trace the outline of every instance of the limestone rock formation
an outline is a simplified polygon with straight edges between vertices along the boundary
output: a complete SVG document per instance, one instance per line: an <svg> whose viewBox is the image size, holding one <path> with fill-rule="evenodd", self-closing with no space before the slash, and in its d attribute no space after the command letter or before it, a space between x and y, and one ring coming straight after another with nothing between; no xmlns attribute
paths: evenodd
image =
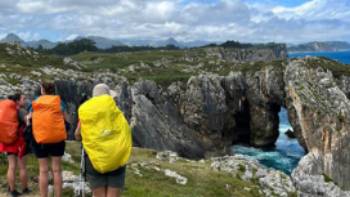
<svg viewBox="0 0 350 197"><path fill-rule="evenodd" d="M344 189L350 189L350 154L348 150L350 150L350 101L345 94L337 85L336 81L331 72L320 67L315 68L311 68L307 66L306 60L296 60L289 63L285 72L285 77L287 100L288 109L295 109L289 111L292 118L293 127L299 139L301 139L310 154L317 154L319 160L308 164L313 165L312 169L319 169L316 171L310 171L310 173L315 172L321 173L330 178L339 186Z"/></svg>
<svg viewBox="0 0 350 197"><path fill-rule="evenodd" d="M208 57L214 57L227 62L247 62L266 61L279 60L286 59L287 55L287 50L285 45L283 44L277 44L268 48L270 47L254 47L243 49L237 48L233 48L215 47L205 48L205 52L206 52Z"/></svg>
<svg viewBox="0 0 350 197"><path fill-rule="evenodd" d="M214 75L202 75L198 76L192 77L188 81L184 95L181 95L182 99L180 102L181 108L181 114L185 123L191 128L197 132L200 133L203 138L220 139L221 137L221 133L224 128L224 118L227 111L227 108L225 100L225 92L221 85L220 81L221 77ZM207 142L208 147L206 148L210 149L210 145ZM204 141L207 139L203 139Z"/></svg>
<svg viewBox="0 0 350 197"><path fill-rule="evenodd" d="M261 188L263 196L277 196L286 197L290 196L294 193L296 193L296 190L290 177L283 173L275 170L265 168L255 160L249 159L245 157L240 155L234 156L226 156L224 157L212 158L211 168L218 171L223 171L231 174L236 177L240 177L244 180L257 180L257 181Z"/></svg>
<svg viewBox="0 0 350 197"><path fill-rule="evenodd" d="M252 145L259 146L273 145L278 137L278 127L279 123L278 114L280 108L283 104L284 92L283 90L284 86L282 71L282 69L270 66L268 66L257 72L248 72L245 77L247 85L247 90L246 96L248 100L249 105L250 123L250 129L251 133L250 142Z"/></svg>
<svg viewBox="0 0 350 197"><path fill-rule="evenodd" d="M198 158L226 153L233 143L244 143L261 147L273 145L278 136L278 112L282 106L287 107L289 119L296 137L308 152L308 156L302 161L293 175L293 180L300 192L310 195L314 192L328 193L336 195L342 195L340 188L350 190L350 135L350 103L349 99L350 87L350 77L343 75L334 75L332 71L316 64L309 64L309 58L305 58L275 65L267 63L260 67L238 72L232 72L228 75L224 76L208 73L193 76L186 82L177 81L166 87L159 85L152 81L142 80L132 84L123 77L108 72L92 73L54 68L49 66L41 68L35 76L42 74L49 75L56 80L57 89L63 100L67 102L68 110L74 118L74 122L78 121L76 111L82 98L86 95L91 95L91 91L94 85L101 82L106 83L117 92L116 102L130 122L133 129L134 145L159 150L169 150L177 152L181 156ZM0 92L2 97L19 89L23 90L26 94L32 93L37 83L29 77L14 73L6 75L0 73ZM2 78L9 77L18 82L15 86ZM315 180L319 180L320 185L303 187L303 184L312 184ZM320 179L325 177L335 185L325 184Z"/></svg>
<svg viewBox="0 0 350 197"><path fill-rule="evenodd" d="M331 178L324 174L322 169L323 161L322 155L317 151L313 151L308 154L304 157L302 159L299 163L298 167L293 171L292 176L293 182L294 182L300 196L338 197L350 197L350 192L341 190L333 181Z"/></svg>
<svg viewBox="0 0 350 197"><path fill-rule="evenodd" d="M175 104L171 100L171 98L167 98L157 86L154 82L146 81L142 81L137 83L131 88L133 105L132 108L132 112L131 125L133 129L133 135L134 143L139 146L151 148L158 150L164 150L169 149L178 152L180 155L190 157L199 158L204 156L204 151L201 146L200 142L196 136L198 135L183 122Z"/></svg>

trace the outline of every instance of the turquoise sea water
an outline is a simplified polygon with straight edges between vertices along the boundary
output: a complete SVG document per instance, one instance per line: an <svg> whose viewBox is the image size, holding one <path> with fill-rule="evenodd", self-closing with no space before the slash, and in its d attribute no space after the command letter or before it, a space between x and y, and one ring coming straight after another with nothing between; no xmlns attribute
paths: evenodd
<svg viewBox="0 0 350 197"><path fill-rule="evenodd" d="M321 56L326 57L331 59L336 60L345 64L350 64L350 49L349 51L331 52L314 52L296 53L292 53L288 54L288 57L291 58L295 58L309 56Z"/></svg>
<svg viewBox="0 0 350 197"><path fill-rule="evenodd" d="M286 136L285 133L288 129L292 129L288 120L287 112L285 108L282 108L279 114L280 123L279 128L280 133L278 138L275 144L275 147L270 149L263 149L251 147L240 145L233 145L232 150L233 154L240 154L248 156L258 160L262 164L268 167L274 168L282 171L288 174L290 174L295 167L298 163L300 159L305 153L304 149L301 147L296 139L291 139Z"/></svg>

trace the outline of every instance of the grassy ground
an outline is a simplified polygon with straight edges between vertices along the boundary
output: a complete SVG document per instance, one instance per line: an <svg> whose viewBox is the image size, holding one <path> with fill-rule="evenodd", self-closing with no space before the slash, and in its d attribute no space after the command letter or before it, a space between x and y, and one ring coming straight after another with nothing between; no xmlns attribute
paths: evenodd
<svg viewBox="0 0 350 197"><path fill-rule="evenodd" d="M342 75L350 76L350 69L349 67L350 65L345 65L333 60L326 58L321 58L323 57L316 59L308 59L307 61L307 65L314 68L319 67L323 67L321 68L327 69L332 71L334 76L338 77Z"/></svg>
<svg viewBox="0 0 350 197"><path fill-rule="evenodd" d="M110 53L84 52L70 57L84 65L83 72L93 72L99 70L108 70L119 74L126 77L131 83L143 79L152 80L161 85L166 86L175 81L187 81L191 76L199 74L203 72L209 72L216 73L220 75L226 75L232 71L251 72L257 71L267 66L273 66L282 69L287 63L287 61L283 61L239 63L230 63L212 56L207 56L203 49L189 49L185 50L161 50L132 52ZM6 49L9 45L0 44L0 73L4 73L9 77L5 77L5 80L14 85L18 84L19 80L11 76L10 73L17 73L22 75L26 75L35 80L46 78L50 79L50 76L43 75L38 77L30 72L34 71L40 71L39 68L48 65L64 69L68 66L71 69L75 69L73 66L63 65L63 58L58 56L41 54L35 55L22 54L10 55ZM350 76L350 72L349 65L341 64L335 61L319 58L321 59L311 59L307 60L310 67L321 67L333 71L335 76L346 75ZM21 51L27 51L24 49L19 49Z"/></svg>
<svg viewBox="0 0 350 197"><path fill-rule="evenodd" d="M209 72L216 73L220 75L228 75L231 71L252 72L259 70L263 67L273 65L273 66L282 67L285 62L281 61L247 63L232 63L220 60L216 57L207 57L205 53L200 49L192 49L190 50L158 50L152 51L130 52L117 53L111 54L87 52L81 53L72 57L75 60L80 62L86 66L85 71L90 72L99 69L107 69L125 76L129 81L133 82L141 79L152 80L161 85L165 85L166 86L175 81L187 81L192 76L204 72ZM132 71L129 70L132 64L136 70ZM144 68L141 64L146 65Z"/></svg>
<svg viewBox="0 0 350 197"><path fill-rule="evenodd" d="M72 57L73 59L78 61L86 65L86 71L91 71L99 69L109 69L115 71L119 69L124 68L132 64L143 62L146 64L153 64L154 61L161 60L162 58L173 59L179 58L184 55L184 51L178 50L156 50L154 51L128 52L118 53L107 53L85 52L81 53Z"/></svg>
<svg viewBox="0 0 350 197"><path fill-rule="evenodd" d="M134 148L132 156L128 165L127 170L125 189L122 195L124 197L198 197L227 196L244 197L259 196L258 187L254 182L247 182L242 180L238 177L233 177L225 173L212 171L210 168L210 162L191 162L184 160L180 160L174 163L170 163L166 161L160 161L155 158L156 152L152 150L136 148ZM63 170L73 171L78 176L80 169L80 144L76 142L68 142L66 149L72 156L76 164L63 163ZM38 195L37 182L38 166L37 161L31 154L28 159L28 169L30 180L30 185L34 190L34 196ZM163 169L169 169L175 171L181 175L188 178L188 183L184 185L177 184L175 180L164 175ZM4 156L1 156L0 162L1 162L0 170L1 176L5 175L6 169L6 161ZM0 196L5 195L6 189L6 180L2 177L1 184ZM73 196L72 190L66 190L64 196ZM142 176L135 174L135 166L139 171ZM162 171L157 171L154 167L158 167ZM139 163L146 163L144 167Z"/></svg>
<svg viewBox="0 0 350 197"><path fill-rule="evenodd" d="M27 171L29 179L29 186L34 192L34 196L37 196L38 192L38 188L37 183L38 183L38 179L37 175L39 174L38 167L38 161L33 154L30 154L25 157L27 165ZM78 155L78 151L76 152L76 148L75 147L79 148L79 144L77 143L67 143L67 150L68 150L76 155L73 158L76 163L77 164L73 164L66 162L62 162L63 166L63 170L73 171L75 174L79 174L80 170L80 168L79 164L80 158ZM6 171L7 173L7 160L5 155L1 153L0 158L0 177L1 175L0 184L1 185L0 192L0 197L4 196L7 190ZM17 187L18 191L21 191L21 186L17 180ZM71 191L65 191L67 194L67 192L71 193ZM17 178L18 180L18 176L17 174Z"/></svg>
<svg viewBox="0 0 350 197"><path fill-rule="evenodd" d="M60 57L54 55L50 55L36 54L32 50L28 50L11 45L3 44L0 43L0 64L11 65L20 65L24 67L27 67L31 68L40 67L47 65L49 65L57 67L62 67L63 65L63 59ZM12 55L8 53L7 49L11 50L16 53L12 54ZM30 53L26 52L30 51Z"/></svg>
<svg viewBox="0 0 350 197"><path fill-rule="evenodd" d="M242 180L220 172L215 172L210 169L210 163L208 162L203 163L195 162L196 163L181 160L174 163L155 161L155 152L151 150L141 149L135 148L133 156L130 163L137 163L141 161L145 162L155 162L150 166L156 166L161 169L169 169L178 172L179 174L188 178L188 183L185 185L178 185L173 178L166 177L162 171L160 171L139 167L142 177L135 175L132 168L128 168L128 175L126 179L126 189L123 196L128 197L141 196L158 197L171 196L188 197L201 196L205 197L218 196L259 196L258 188L254 183L242 181Z"/></svg>

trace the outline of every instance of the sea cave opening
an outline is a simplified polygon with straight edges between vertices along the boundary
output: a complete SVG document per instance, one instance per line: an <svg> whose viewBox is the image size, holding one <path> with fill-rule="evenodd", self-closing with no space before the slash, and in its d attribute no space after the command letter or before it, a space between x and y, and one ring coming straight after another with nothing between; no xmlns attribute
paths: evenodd
<svg viewBox="0 0 350 197"><path fill-rule="evenodd" d="M278 127L279 136L276 141L273 147L263 148L258 148L246 145L246 143L234 144L231 149L233 154L239 154L247 156L257 160L262 164L268 167L283 171L287 174L290 174L297 165L300 159L305 155L305 151L298 141L294 136L293 129L290 123L288 116L288 110L282 106L278 114L279 122L279 129ZM245 133L249 133L249 128Z"/></svg>

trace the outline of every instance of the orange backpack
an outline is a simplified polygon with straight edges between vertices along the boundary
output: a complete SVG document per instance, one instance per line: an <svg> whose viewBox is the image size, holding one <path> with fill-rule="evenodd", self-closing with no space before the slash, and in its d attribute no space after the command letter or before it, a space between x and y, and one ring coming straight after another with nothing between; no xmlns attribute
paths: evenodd
<svg viewBox="0 0 350 197"><path fill-rule="evenodd" d="M10 144L14 142L17 138L17 134L19 123L18 118L18 114L16 104L14 101L7 99L5 100L0 101L0 142L6 144Z"/></svg>
<svg viewBox="0 0 350 197"><path fill-rule="evenodd" d="M63 112L61 110L61 100L59 96L47 95L43 95L45 96L40 96L37 100L32 102L33 111L32 118L33 135L37 143L42 144L58 143L66 139L67 135L65 128Z"/></svg>

